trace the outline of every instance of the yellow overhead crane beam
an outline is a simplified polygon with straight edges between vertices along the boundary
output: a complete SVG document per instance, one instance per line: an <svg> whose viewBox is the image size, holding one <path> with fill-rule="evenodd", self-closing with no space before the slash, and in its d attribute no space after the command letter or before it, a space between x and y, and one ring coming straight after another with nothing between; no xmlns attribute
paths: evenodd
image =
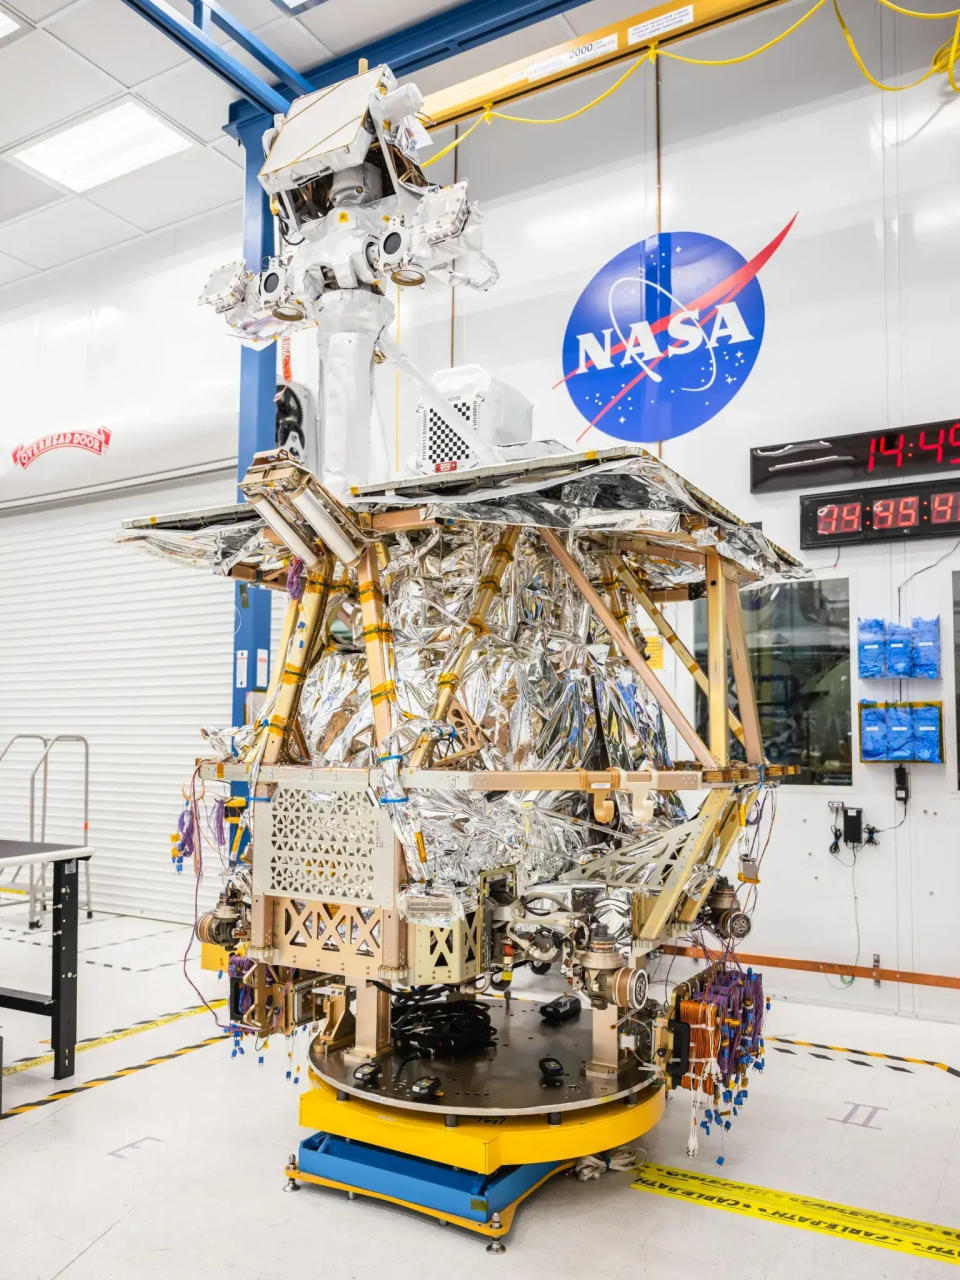
<svg viewBox="0 0 960 1280"><path fill-rule="evenodd" d="M429 128L453 124L476 115L486 107L505 104L607 66L642 55L652 45L663 46L781 3L785 0L696 0L688 5L672 0L637 14L434 93L425 97L424 112Z"/></svg>

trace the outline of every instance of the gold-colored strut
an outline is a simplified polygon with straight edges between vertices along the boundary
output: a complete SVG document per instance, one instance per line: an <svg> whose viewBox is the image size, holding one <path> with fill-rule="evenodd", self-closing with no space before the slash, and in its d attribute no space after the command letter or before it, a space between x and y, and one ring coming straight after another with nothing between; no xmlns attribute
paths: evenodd
<svg viewBox="0 0 960 1280"><path fill-rule="evenodd" d="M718 762L667 689L653 672L646 661L591 584L585 574L558 537L552 530L540 526L538 533L604 626L626 659L634 669L675 727L682 738L702 764L710 768L718 768Z"/></svg>
<svg viewBox="0 0 960 1280"><path fill-rule="evenodd" d="M396 724L396 686L393 678L394 666L392 640L392 633L384 618L384 600L376 548L368 544L357 565L358 595L360 604L369 684L373 708L374 728L377 746L381 748Z"/></svg>
<svg viewBox="0 0 960 1280"><path fill-rule="evenodd" d="M506 528L492 549L478 588L473 610L455 642L455 656L449 667L438 677L436 698L432 715L433 721L442 721L446 719L476 641L489 630L487 621L491 609L501 590L504 573L513 559L519 532L519 527L511 526ZM410 768L428 767L436 741L427 733L423 733L413 749L409 764Z"/></svg>
<svg viewBox="0 0 960 1280"><path fill-rule="evenodd" d="M642 653L646 652L642 636L634 624L627 607L619 576L620 560L616 557L611 556L600 559L603 572L601 584L606 594L609 607L615 620L630 638L634 645ZM615 651L620 652L614 640L613 644Z"/></svg>
<svg viewBox="0 0 960 1280"><path fill-rule="evenodd" d="M378 751L382 753L398 720L392 631L385 619L385 605L381 574L381 558L375 545L367 545L357 564L358 594L374 724L374 736ZM374 1058L388 1048L390 1041L390 998L381 988L361 981L356 988L356 1041L347 1056L355 1060ZM404 963L404 932L399 913L394 902L393 908L383 910L381 929L381 959L385 970L400 971ZM394 891L399 889L405 876L404 856L399 840L394 839Z"/></svg>
<svg viewBox="0 0 960 1280"><path fill-rule="evenodd" d="M627 565L622 563L619 567L619 579L653 623L659 633L690 674L701 691L709 695L709 682L707 676L650 596ZM741 743L744 738L744 730L738 717L728 708L727 721L731 731ZM728 606L728 617L732 615Z"/></svg>
<svg viewBox="0 0 960 1280"><path fill-rule="evenodd" d="M315 570L308 571L301 601L291 600L284 626L286 645L282 650L283 660L274 671L264 705L267 713L266 734L260 764L272 765L280 761L297 712L303 684L313 653L314 641L323 620L329 593L332 556L326 553ZM251 903L251 945L257 949L274 946L274 901L269 895L255 894ZM273 789L269 784L259 784L254 788L253 809L255 816L257 802L268 797Z"/></svg>

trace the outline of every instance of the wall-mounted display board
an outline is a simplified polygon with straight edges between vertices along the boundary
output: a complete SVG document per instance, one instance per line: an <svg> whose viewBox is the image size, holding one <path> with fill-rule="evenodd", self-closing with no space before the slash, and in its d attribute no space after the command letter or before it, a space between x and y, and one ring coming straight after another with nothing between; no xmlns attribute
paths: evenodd
<svg viewBox="0 0 960 1280"><path fill-rule="evenodd" d="M803 495L800 499L800 546L806 549L822 546L835 546L911 538L960 537L960 474L954 483L946 480L921 484L854 489L813 495Z"/></svg>
<svg viewBox="0 0 960 1280"><path fill-rule="evenodd" d="M938 616L933 618L914 617L909 626L893 620L859 617L857 623L858 673L861 678L887 678L902 679L909 678L940 679L940 620Z"/></svg>
<svg viewBox="0 0 960 1280"><path fill-rule="evenodd" d="M857 480L897 480L960 467L960 421L947 420L878 433L868 432L830 436L798 442L757 447L750 449L751 493L802 489L813 483L826 484Z"/></svg>
<svg viewBox="0 0 960 1280"><path fill-rule="evenodd" d="M859 718L860 758L863 763L890 761L908 763L943 763L942 737L943 733L942 703L922 701L904 702L879 702L863 700L858 703Z"/></svg>

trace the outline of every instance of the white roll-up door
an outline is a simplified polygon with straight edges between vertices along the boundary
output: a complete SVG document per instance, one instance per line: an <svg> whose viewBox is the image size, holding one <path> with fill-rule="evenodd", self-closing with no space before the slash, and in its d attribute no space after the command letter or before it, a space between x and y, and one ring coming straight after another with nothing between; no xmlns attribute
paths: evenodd
<svg viewBox="0 0 960 1280"><path fill-rule="evenodd" d="M17 733L83 734L91 743L90 841L97 850L92 864L94 908L174 920L193 919L195 881L190 867L175 875L169 845L196 758L202 752L201 727L227 725L230 719L234 600L234 584L205 571L167 562L128 545L117 545L112 539L123 518L201 508L235 500L235 477L227 472L41 509L0 514L0 747ZM81 770L78 749L63 743L50 758L47 837L58 841L79 838L81 822ZM0 764L0 830L14 837L27 836L28 778L39 744L19 743ZM208 842L209 872L199 896L203 906L216 894L219 862Z"/></svg>

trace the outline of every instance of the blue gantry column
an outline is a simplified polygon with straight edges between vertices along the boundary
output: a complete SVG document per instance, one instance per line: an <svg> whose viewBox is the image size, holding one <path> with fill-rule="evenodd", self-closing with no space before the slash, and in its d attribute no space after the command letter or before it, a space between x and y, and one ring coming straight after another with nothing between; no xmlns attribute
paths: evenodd
<svg viewBox="0 0 960 1280"><path fill-rule="evenodd" d="M248 691L265 687L269 678L271 591L249 584L237 584L233 673L233 725L244 724ZM275 443L276 347L274 343L262 349L242 348L238 434L238 482L244 475L255 453L272 448ZM263 157L261 138L263 132L272 122L268 116L262 115L245 123L240 135L245 153L245 171L243 252L248 269L257 271L274 251L274 227L268 199L257 178Z"/></svg>

